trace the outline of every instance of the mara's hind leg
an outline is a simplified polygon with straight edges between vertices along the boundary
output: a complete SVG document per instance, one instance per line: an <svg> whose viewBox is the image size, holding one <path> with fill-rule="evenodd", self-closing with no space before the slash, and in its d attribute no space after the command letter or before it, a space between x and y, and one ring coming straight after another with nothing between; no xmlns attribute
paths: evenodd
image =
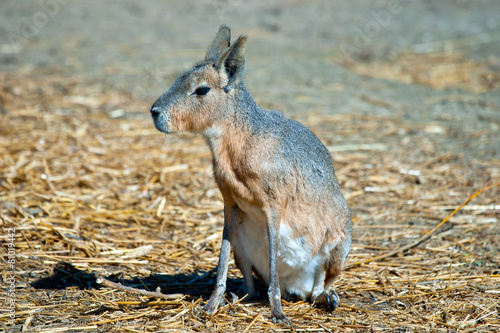
<svg viewBox="0 0 500 333"><path fill-rule="evenodd" d="M321 266L316 271L313 289L311 296L311 301L320 306L325 307L330 311L335 310L338 306L340 301L336 292L329 288L330 284L339 276L342 270L350 248L350 239L349 239L342 242L332 251L329 259Z"/></svg>
<svg viewBox="0 0 500 333"><path fill-rule="evenodd" d="M339 298L337 294L334 290L329 289L325 282L327 278L327 264L317 268L314 280L314 285L311 296L311 301L316 305L321 307L325 307L329 311L333 311L338 307L339 303Z"/></svg>

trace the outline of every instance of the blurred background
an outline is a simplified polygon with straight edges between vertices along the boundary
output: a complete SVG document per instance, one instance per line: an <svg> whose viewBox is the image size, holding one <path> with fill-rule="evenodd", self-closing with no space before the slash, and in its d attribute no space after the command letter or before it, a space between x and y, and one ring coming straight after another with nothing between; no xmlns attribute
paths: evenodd
<svg viewBox="0 0 500 333"><path fill-rule="evenodd" d="M45 0L27 1L5 0L0 4L0 67L2 71L40 76L56 70L60 75L85 77L101 84L103 89L129 93L134 101L150 104L172 83L176 76L203 57L205 49L220 25L225 24L232 28L234 38L241 34L249 35L246 79L250 89L264 106L274 108L289 114L309 112L378 114L413 121L434 119L454 122L461 126L478 126L482 116L489 124L492 116L498 126L500 96L497 92L500 68L500 4L495 0L466 1L462 0L431 1L403 0L359 1L263 1L221 0L189 1L105 1ZM125 109L130 112L147 112L146 109Z"/></svg>

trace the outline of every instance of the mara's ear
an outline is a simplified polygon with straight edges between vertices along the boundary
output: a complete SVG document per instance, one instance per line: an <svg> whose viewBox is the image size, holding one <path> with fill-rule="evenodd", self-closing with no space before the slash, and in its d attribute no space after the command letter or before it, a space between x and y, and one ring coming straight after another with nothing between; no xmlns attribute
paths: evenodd
<svg viewBox="0 0 500 333"><path fill-rule="evenodd" d="M247 40L247 36L240 36L236 42L225 50L218 58L215 64L215 68L218 70L224 70L228 75L228 83L224 89L226 93L230 91L236 87L242 80L243 76L245 72L245 58L244 53Z"/></svg>
<svg viewBox="0 0 500 333"><path fill-rule="evenodd" d="M230 46L231 32L228 26L221 26L216 36L210 45L205 56L205 61L215 61L224 50Z"/></svg>

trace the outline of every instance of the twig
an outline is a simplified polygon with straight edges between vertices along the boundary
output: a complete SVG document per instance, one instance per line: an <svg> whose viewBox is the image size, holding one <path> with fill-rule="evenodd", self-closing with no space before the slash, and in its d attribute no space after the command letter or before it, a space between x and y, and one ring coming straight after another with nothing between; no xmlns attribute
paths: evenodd
<svg viewBox="0 0 500 333"><path fill-rule="evenodd" d="M113 304L122 305L135 305L144 307L153 306L162 306L173 305L180 306L184 304L179 300L173 300L167 301L155 300L153 301L113 301Z"/></svg>
<svg viewBox="0 0 500 333"><path fill-rule="evenodd" d="M456 213L466 205L473 199L477 196L484 191L492 188L498 186L500 182L495 183L491 185L492 181L490 180L480 189L473 194L444 219L431 230L421 237L415 242L402 247L394 251L372 258L356 262L350 265L346 266L346 270L374 261L379 261L386 258L390 257L413 248L428 240L434 233Z"/></svg>
<svg viewBox="0 0 500 333"><path fill-rule="evenodd" d="M142 289L139 289L125 286L120 283L116 283L108 280L102 277L98 277L96 280L97 283L106 287L121 290L131 294L139 295L158 298L169 299L175 299L180 298L184 296L184 294L164 294L160 292L153 292Z"/></svg>

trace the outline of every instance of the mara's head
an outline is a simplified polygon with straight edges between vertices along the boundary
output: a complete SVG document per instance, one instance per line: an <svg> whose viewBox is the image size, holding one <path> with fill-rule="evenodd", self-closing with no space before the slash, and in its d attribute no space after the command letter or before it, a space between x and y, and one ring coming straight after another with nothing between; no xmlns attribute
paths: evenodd
<svg viewBox="0 0 500 333"><path fill-rule="evenodd" d="M210 45L203 61L190 70L182 74L166 92L158 98L150 110L156 127L160 132L171 133L187 131L192 132L201 132L211 128L215 121L224 116L224 111L228 106L228 102L236 92L241 81L245 70L245 64L244 51L247 39L245 36L241 36L234 44L230 44L231 35L229 27L222 26L219 30L215 38Z"/></svg>

